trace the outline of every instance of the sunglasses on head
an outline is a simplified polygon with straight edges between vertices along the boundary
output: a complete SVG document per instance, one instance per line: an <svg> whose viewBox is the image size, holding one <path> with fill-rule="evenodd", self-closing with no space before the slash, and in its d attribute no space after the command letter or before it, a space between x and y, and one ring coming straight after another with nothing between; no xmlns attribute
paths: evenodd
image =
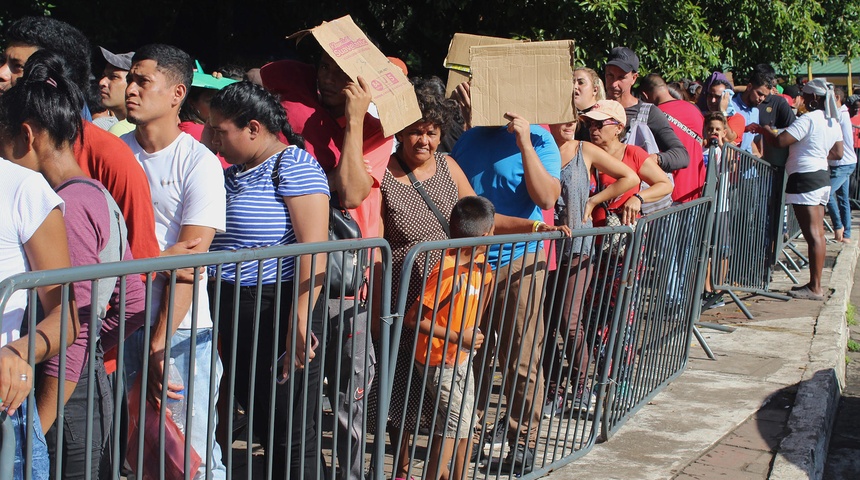
<svg viewBox="0 0 860 480"><path fill-rule="evenodd" d="M596 120L590 119L585 119L584 124L587 128L593 128L591 127L601 128L608 125L619 125L622 123L613 119Z"/></svg>

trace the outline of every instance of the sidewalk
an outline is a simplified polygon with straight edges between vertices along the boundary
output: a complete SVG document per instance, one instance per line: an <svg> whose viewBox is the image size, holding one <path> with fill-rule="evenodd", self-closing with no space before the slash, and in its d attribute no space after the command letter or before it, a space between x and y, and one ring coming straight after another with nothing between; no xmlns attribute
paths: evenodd
<svg viewBox="0 0 860 480"><path fill-rule="evenodd" d="M597 445L584 457L549 474L548 479L598 478L603 479L795 479L820 478L827 453L827 442L838 402L839 385L844 384L847 331L845 312L860 248L845 245L828 245L823 283L834 292L826 302L792 300L788 302L761 297L744 299L756 319L748 321L734 304L702 313L702 321L725 324L737 327L732 334L703 329L702 333L717 356L717 361L708 360L700 346L694 342L686 372L643 408L608 441ZM771 289L776 292L786 291L793 285L784 273L777 271ZM807 270L795 274L802 284L808 279ZM807 249L801 239L797 244L802 253Z"/></svg>

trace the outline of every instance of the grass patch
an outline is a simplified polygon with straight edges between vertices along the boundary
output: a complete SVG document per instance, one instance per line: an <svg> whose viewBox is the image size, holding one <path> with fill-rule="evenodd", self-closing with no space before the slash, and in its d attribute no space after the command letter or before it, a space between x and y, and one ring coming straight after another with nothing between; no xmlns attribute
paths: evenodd
<svg viewBox="0 0 860 480"><path fill-rule="evenodd" d="M850 364L852 361L853 360L849 357L847 356L846 355L845 360L846 365Z"/></svg>
<svg viewBox="0 0 860 480"><path fill-rule="evenodd" d="M849 339L847 343L847 347L849 351L854 352L860 352L860 343L857 342L852 339Z"/></svg>
<svg viewBox="0 0 860 480"><path fill-rule="evenodd" d="M857 326L858 322L856 318L856 306L850 302L847 306L846 315L847 326Z"/></svg>

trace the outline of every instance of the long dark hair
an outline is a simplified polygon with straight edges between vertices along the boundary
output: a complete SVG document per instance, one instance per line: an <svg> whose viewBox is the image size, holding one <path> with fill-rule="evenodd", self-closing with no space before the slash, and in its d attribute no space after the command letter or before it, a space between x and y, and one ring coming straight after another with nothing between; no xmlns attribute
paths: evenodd
<svg viewBox="0 0 860 480"><path fill-rule="evenodd" d="M246 81L242 81L227 86L212 98L210 105L210 110L216 110L224 117L231 120L238 127L244 127L252 120L256 120L272 134L283 133L289 143L303 149L305 145L304 139L293 131L288 121L286 112L275 96L261 86Z"/></svg>
<svg viewBox="0 0 860 480"><path fill-rule="evenodd" d="M77 85L68 78L66 65L61 57L47 50L39 50L31 55L25 65L23 75L12 88L0 97L0 131L9 136L14 136L19 132L22 124L27 121L33 122L46 131L59 149L66 144L71 146L81 135L83 127L81 115L84 100L81 92Z"/></svg>

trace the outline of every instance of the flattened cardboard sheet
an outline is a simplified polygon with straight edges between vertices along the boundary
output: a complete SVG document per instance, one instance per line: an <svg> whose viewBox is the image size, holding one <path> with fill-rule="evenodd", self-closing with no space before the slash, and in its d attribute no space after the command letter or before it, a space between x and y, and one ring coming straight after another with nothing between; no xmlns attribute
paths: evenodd
<svg viewBox="0 0 860 480"><path fill-rule="evenodd" d="M455 33L449 45L448 52L443 64L449 71L446 93L449 96L458 85L469 80L470 68L471 63L470 58L470 48L474 46L495 45L499 44L520 43L523 41L505 38L484 36L461 33Z"/></svg>
<svg viewBox="0 0 860 480"><path fill-rule="evenodd" d="M377 107L383 132L387 137L393 135L421 118L421 111L412 85L399 67L390 62L380 50L374 45L354 22L349 15L329 22L325 22L317 27L292 34L287 38L300 40L310 33L344 72L355 82L360 75L370 85L373 102Z"/></svg>
<svg viewBox="0 0 860 480"><path fill-rule="evenodd" d="M562 41L536 42L470 47L472 122L472 126L499 126L509 123L504 117L505 112L515 112L535 124L567 123L574 119L572 100L573 91L572 68L574 57L574 41Z"/></svg>

